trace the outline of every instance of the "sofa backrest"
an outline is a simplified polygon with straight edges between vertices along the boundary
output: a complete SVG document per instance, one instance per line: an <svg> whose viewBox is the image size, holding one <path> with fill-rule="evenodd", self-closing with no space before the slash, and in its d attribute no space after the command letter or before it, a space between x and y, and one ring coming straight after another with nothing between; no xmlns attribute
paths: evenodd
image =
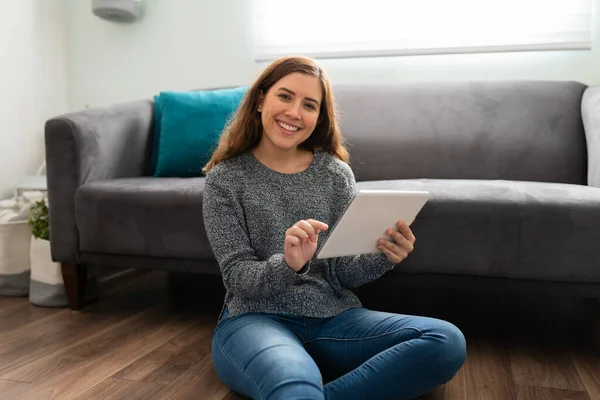
<svg viewBox="0 0 600 400"><path fill-rule="evenodd" d="M420 178L439 179L498 179L586 184L587 166L586 143L581 114L581 99L586 86L575 82L517 81L436 83L381 85L337 85L333 88L339 108L342 133L347 139L351 156L351 166L358 181Z"/></svg>

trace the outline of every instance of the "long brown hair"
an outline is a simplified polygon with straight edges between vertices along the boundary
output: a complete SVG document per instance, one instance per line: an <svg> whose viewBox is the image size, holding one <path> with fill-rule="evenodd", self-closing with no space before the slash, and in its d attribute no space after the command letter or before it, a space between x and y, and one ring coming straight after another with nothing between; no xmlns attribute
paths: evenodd
<svg viewBox="0 0 600 400"><path fill-rule="evenodd" d="M261 117L257 110L261 93L266 95L267 91L279 80L291 73L298 72L319 78L323 93L318 123L313 132L299 147L311 150L322 150L347 163L349 159L349 154L339 128L337 119L338 115L337 108L328 77L312 58L297 56L290 56L277 59L265 69L253 85L246 93L234 115L224 128L217 147L208 163L202 168L205 174L218 163L243 153L259 144L262 134L262 126Z"/></svg>

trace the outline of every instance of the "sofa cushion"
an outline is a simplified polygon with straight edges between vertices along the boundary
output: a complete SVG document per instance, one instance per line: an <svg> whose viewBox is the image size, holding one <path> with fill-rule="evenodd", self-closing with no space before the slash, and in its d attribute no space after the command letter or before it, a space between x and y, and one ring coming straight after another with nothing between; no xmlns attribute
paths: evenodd
<svg viewBox="0 0 600 400"><path fill-rule="evenodd" d="M415 249L396 271L422 273L444 273L557 281L586 282L600 282L600 189L577 185L497 180L493 181L477 180L440 180L418 179L409 180L358 182L358 188L384 189L429 190L432 196L412 225L416 238Z"/></svg>
<svg viewBox="0 0 600 400"><path fill-rule="evenodd" d="M577 82L517 81L485 82L434 82L376 85L352 84L339 84L334 88L341 115L341 129L351 148L351 160L357 181L427 178L432 179L492 179L587 184L586 138L583 127L581 110L582 98L586 85Z"/></svg>
<svg viewBox="0 0 600 400"><path fill-rule="evenodd" d="M577 185L508 181L415 179L406 180L358 182L358 188L383 189L428 190L433 194L411 227L417 238L414 252L394 271L424 273L444 273L499 277L580 282L600 282L600 189ZM150 178L121 179L88 183L80 187L76 194L75 209L81 252L214 260L205 231L202 215L202 196L205 178Z"/></svg>
<svg viewBox="0 0 600 400"><path fill-rule="evenodd" d="M165 178L144 177L92 182L85 184L78 189L75 196L75 213L81 251L113 254L181 258L215 260L205 232L202 214L202 196L205 178Z"/></svg>

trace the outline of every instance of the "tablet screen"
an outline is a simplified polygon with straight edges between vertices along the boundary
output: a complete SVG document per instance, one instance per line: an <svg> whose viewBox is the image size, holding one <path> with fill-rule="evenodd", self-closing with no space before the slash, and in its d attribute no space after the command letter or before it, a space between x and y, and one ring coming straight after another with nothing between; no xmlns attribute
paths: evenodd
<svg viewBox="0 0 600 400"><path fill-rule="evenodd" d="M359 190L344 211L342 215L333 227L323 243L317 255L319 259L380 252L377 248L377 242L380 237L388 238L385 232L389 227L397 230L396 221L402 220L408 223L414 220L429 198L430 194L426 191L376 190Z"/></svg>

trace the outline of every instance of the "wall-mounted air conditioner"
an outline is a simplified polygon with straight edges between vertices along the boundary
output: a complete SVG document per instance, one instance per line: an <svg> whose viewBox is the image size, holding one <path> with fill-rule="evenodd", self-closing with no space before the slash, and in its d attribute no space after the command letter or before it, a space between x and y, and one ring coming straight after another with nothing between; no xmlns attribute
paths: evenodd
<svg viewBox="0 0 600 400"><path fill-rule="evenodd" d="M130 22L140 18L142 11L142 0L92 0L92 12L99 17L105 19L113 21Z"/></svg>

